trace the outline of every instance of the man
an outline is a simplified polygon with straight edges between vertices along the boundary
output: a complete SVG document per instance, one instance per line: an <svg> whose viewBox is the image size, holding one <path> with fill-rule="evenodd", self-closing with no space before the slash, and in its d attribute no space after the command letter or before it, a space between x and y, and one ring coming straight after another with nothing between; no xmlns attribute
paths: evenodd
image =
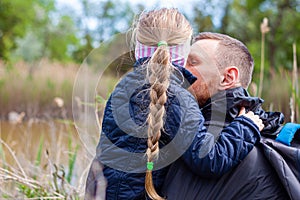
<svg viewBox="0 0 300 200"><path fill-rule="evenodd" d="M262 110L261 105L264 101L255 97L250 97L246 90L250 84L253 70L253 60L246 46L239 41L223 34L211 33L201 33L196 37L188 59L186 68L192 72L198 79L192 86L192 92L196 98L200 106L205 119L208 130L215 134L215 141L218 140L220 129L227 126L237 115L239 108L244 107L249 111L259 114L265 126L261 134L270 138L275 138L279 131L283 122L283 115L278 112L266 112ZM280 146L279 150L286 148L281 144L274 144L274 140L267 140L256 146L240 164L219 178L206 178L193 174L184 162L180 159L175 162L171 167L164 184L164 192L168 199L188 199L214 199L300 199L299 178L297 181L297 170L291 170L285 160L273 149L273 146ZM296 156L290 156L287 160L294 160L290 163L297 163ZM292 149L291 152L299 153L299 149ZM287 176L292 177L291 182Z"/></svg>

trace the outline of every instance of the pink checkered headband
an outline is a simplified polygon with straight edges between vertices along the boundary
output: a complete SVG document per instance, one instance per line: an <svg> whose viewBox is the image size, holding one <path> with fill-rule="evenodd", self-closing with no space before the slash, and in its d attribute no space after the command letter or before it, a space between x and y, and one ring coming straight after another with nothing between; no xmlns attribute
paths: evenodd
<svg viewBox="0 0 300 200"><path fill-rule="evenodd" d="M185 67L185 62L190 50L190 41L188 41L185 43L173 46L168 46L170 52L171 62L182 67ZM159 46L148 46L143 44L138 41L136 41L135 50L135 56L136 60L141 59L139 58L151 57L155 51L158 47ZM162 45L167 45L166 43ZM160 42L165 42L163 41L162 41Z"/></svg>

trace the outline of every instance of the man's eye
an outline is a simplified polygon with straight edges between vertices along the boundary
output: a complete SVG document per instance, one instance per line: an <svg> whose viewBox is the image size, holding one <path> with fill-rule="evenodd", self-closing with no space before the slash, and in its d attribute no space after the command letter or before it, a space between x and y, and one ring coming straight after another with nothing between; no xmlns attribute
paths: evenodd
<svg viewBox="0 0 300 200"><path fill-rule="evenodd" d="M190 64L194 66L195 64L196 66L198 62L196 61L198 60L190 60Z"/></svg>

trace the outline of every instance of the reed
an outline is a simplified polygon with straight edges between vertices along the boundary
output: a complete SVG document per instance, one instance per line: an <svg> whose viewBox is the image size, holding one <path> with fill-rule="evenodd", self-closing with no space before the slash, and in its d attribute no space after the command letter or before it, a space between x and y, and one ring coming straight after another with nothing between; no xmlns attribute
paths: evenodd
<svg viewBox="0 0 300 200"><path fill-rule="evenodd" d="M73 149L71 132L69 132L69 136L68 147L69 151L68 156L69 157L68 162L68 172L67 179L68 183L71 183L71 181L73 174L74 167L78 151L79 147L80 147L79 144L76 144L76 146L74 152L71 150Z"/></svg>
<svg viewBox="0 0 300 200"><path fill-rule="evenodd" d="M35 165L38 166L41 164L42 153L44 141L44 136L42 135L40 139L39 146L37 153L36 159L35 161Z"/></svg>
<svg viewBox="0 0 300 200"><path fill-rule="evenodd" d="M12 66L8 66L8 64L0 64L0 81L0 105L1 109L0 113L0 117L4 118L7 113L14 110L19 112L24 111L26 114L25 118L42 117L46 115L51 116L58 117L57 109L54 109L53 99L56 97L61 97L66 103L67 112L71 117L71 103L73 84L79 66L74 64L64 65L56 63L52 63L44 59L41 64L33 73L30 77L28 73L29 64L22 62L17 63Z"/></svg>
<svg viewBox="0 0 300 200"><path fill-rule="evenodd" d="M30 77L28 73L29 64L23 62L19 62L12 65L4 64L0 62L0 108L1 106L0 115L0 119L6 119L10 111L25 112L25 120L32 118L67 118L69 119L73 117L72 108L72 101L73 87L78 70L80 66L76 64L63 64L47 61L49 60L42 60L40 65L32 73ZM99 81L99 85L96 89L98 94L104 97L112 91L119 78L108 73L105 73ZM64 102L64 111L55 105L54 100L57 97L61 98ZM100 77L95 77L94 69L89 69L87 76L91 78L94 77L96 82Z"/></svg>
<svg viewBox="0 0 300 200"><path fill-rule="evenodd" d="M55 122L51 120L47 122L38 122L30 125L22 125L22 129L13 128L15 134L24 139L19 140L13 136L7 137L2 134L6 141L0 140L0 144L4 155L5 152L6 157L12 157L12 160L2 160L2 165L0 168L0 199L80 199L83 195L84 182L82 181L87 174L86 167L90 161L85 155L86 153L80 144L80 140L76 137L74 125L69 123ZM22 134L34 134L41 133L40 136L35 135L35 137L39 137L35 143L34 139L28 141ZM61 135L61 148L57 149L56 140L48 139L53 136L58 139L58 135ZM23 154L24 150L29 148L32 155ZM56 154L61 154L60 159L56 161ZM48 129L55 130L55 134L51 134Z"/></svg>
<svg viewBox="0 0 300 200"><path fill-rule="evenodd" d="M292 87L291 104L291 122L296 122L298 121L299 113L299 108L300 102L298 88L298 77L297 62L296 45L296 43L293 43L293 47L292 45L293 51L293 62L292 79Z"/></svg>
<svg viewBox="0 0 300 200"><path fill-rule="evenodd" d="M264 74L264 65L265 57L264 59L265 51L265 36L270 30L270 28L268 26L268 19L266 18L264 18L263 21L260 26L261 36L262 36L261 43L261 57L260 74L259 85L257 97L261 97L262 93L263 86Z"/></svg>

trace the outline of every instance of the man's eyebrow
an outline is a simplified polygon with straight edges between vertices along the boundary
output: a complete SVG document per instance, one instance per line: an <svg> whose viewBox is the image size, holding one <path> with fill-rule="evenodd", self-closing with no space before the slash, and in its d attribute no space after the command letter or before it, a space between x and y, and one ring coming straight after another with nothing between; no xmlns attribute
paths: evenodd
<svg viewBox="0 0 300 200"><path fill-rule="evenodd" d="M194 53L189 53L188 57L191 57L194 58L198 56Z"/></svg>
<svg viewBox="0 0 300 200"><path fill-rule="evenodd" d="M188 58L193 59L200 61L201 59L201 57L196 53L190 53L188 57Z"/></svg>

